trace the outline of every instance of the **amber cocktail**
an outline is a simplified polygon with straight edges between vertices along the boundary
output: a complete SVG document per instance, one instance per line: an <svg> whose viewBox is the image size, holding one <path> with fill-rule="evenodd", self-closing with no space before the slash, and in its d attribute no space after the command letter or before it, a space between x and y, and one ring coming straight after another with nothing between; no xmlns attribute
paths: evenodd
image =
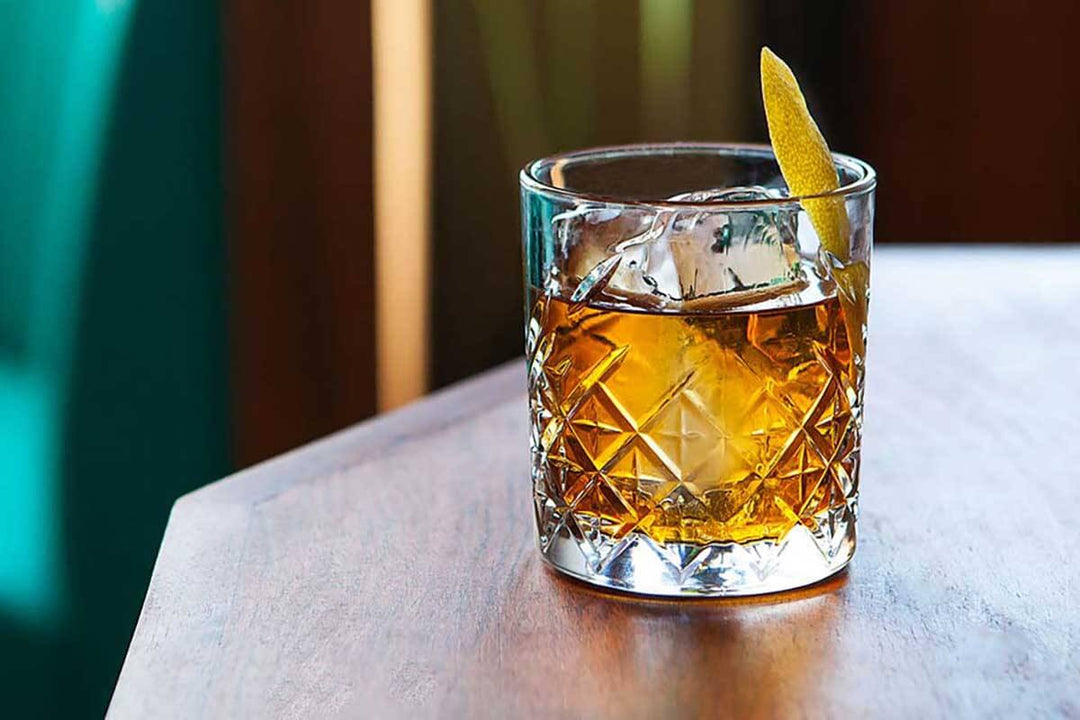
<svg viewBox="0 0 1080 720"><path fill-rule="evenodd" d="M845 204L849 237L844 259L822 245L798 198L789 197L770 149L756 146L660 145L585 151L534 162L522 174L528 305L527 345L532 426L532 478L541 553L557 569L597 584L651 594L744 594L784 589L819 580L843 567L854 553L865 354L866 288L851 285L852 268L863 282L869 275L874 177L871 168L852 158L834 157L842 184L833 201Z"/></svg>

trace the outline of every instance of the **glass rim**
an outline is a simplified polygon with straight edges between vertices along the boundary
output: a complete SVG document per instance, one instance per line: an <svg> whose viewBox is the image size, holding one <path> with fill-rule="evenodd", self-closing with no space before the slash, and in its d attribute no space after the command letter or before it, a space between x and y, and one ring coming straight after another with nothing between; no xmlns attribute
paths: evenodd
<svg viewBox="0 0 1080 720"><path fill-rule="evenodd" d="M873 191L876 186L876 173L873 167L858 158L835 152L831 153L834 164L855 173L856 179L833 190L817 194L795 195L769 199L717 200L696 201L663 199L657 200L638 199L561 188L540 179L539 170L546 167L555 167L570 161L680 154L705 153L732 156L756 156L776 160L771 145L756 143L662 142L602 146L553 154L527 163L519 172L520 186L536 193L571 200L594 202L598 204L637 207L682 209L735 210L757 209L799 204L803 201L835 197L845 198L859 196Z"/></svg>

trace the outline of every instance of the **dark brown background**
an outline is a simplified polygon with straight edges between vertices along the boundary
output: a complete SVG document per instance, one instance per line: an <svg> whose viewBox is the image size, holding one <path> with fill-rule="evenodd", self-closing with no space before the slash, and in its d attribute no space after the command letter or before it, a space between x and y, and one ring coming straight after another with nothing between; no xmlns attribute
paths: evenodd
<svg viewBox="0 0 1080 720"><path fill-rule="evenodd" d="M1074 242L1080 214L1080 95L1075 69L1080 62L1070 30L1080 25L1080 7L1073 2L831 3L692 2L687 104L658 119L643 117L640 4L620 0L495 2L491 0L439 0L434 3L434 217L431 238L432 381L439 387L520 353L521 285L516 172L530 158L570 147L660 139L765 140L757 80L757 49L767 43L793 66L832 148L865 158L879 170L878 242ZM238 465L265 458L374 412L369 27L367 3L287 2L272 15L250 0L231 0L227 28L230 229L234 260L234 396Z"/></svg>
<svg viewBox="0 0 1080 720"><path fill-rule="evenodd" d="M225 91L227 100L226 187L231 260L231 323L235 461L247 465L374 413L374 317L373 252L370 10L367 2L316 1L277 3L271 13L260 0L230 0L225 12Z"/></svg>

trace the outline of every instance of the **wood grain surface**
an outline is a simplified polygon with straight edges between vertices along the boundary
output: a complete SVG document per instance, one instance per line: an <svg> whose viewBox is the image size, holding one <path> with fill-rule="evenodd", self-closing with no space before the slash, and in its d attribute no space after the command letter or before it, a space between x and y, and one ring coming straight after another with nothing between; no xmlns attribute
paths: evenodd
<svg viewBox="0 0 1080 720"><path fill-rule="evenodd" d="M110 707L109 718L390 718L933 717L1080 716L1080 546L1076 522L1080 494L1080 249L886 249L875 257L858 555L846 573L808 590L744 600L661 601L602 593L546 570L535 549L530 504L522 362L504 367L423 401L207 487L176 502L139 623Z"/></svg>

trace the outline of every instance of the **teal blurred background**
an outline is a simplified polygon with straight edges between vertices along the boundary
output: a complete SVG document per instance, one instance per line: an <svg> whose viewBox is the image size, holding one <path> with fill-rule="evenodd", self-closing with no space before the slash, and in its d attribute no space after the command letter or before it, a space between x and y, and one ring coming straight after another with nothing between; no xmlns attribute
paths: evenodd
<svg viewBox="0 0 1080 720"><path fill-rule="evenodd" d="M376 410L373 227L372 29L369 0L0 0L0 717L99 717L104 712L131 636L172 502L189 490L368 416ZM532 158L575 147L654 140L763 141L766 137L757 84L757 51L767 43L792 65L832 148L868 159L879 171L877 235L880 242L1076 242L1080 217L1078 48L1069 31L1080 23L1080 4L1060 0L1029 5L961 0L949 4L714 0L431 0L432 47L430 287L411 288L430 314L429 385L439 387L521 354L521 293L517 169ZM992 208L1000 197L1039 197L1039 211L1010 222Z"/></svg>
<svg viewBox="0 0 1080 720"><path fill-rule="evenodd" d="M229 469L219 96L220 52L216 2L32 1L0 0L0 715L12 718L101 716L128 643L171 502L181 493L225 474Z"/></svg>

